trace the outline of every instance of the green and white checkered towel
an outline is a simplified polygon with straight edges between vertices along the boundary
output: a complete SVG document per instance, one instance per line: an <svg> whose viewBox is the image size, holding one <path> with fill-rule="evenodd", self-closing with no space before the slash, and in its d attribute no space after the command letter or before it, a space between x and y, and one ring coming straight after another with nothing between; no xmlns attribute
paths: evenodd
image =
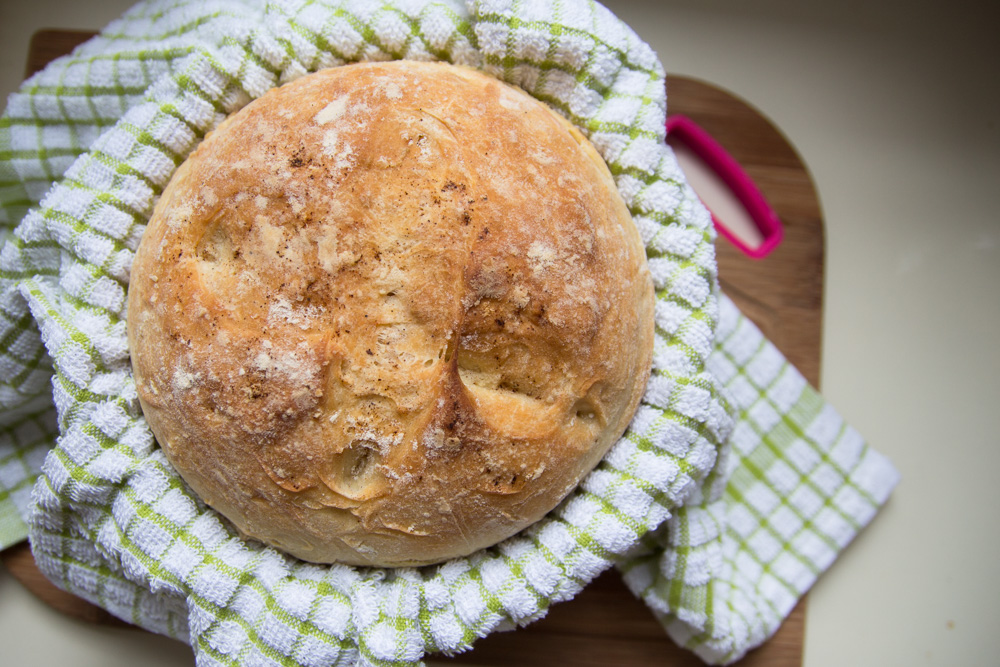
<svg viewBox="0 0 1000 667"><path fill-rule="evenodd" d="M732 662L771 635L801 595L883 504L898 478L891 464L861 440L726 298L718 296L711 219L687 185L664 139L664 71L649 47L604 8L589 0L330 0L167 0L141 3L95 38L26 82L0 119L0 222L6 242L0 252L0 547L30 535L36 561L54 582L147 629L189 641L200 665L414 664L430 652L457 652L494 630L530 623L614 564L676 639L712 663ZM655 365L642 406L625 435L571 496L545 519L495 548L429 568L384 570L307 564L243 539L189 491L157 448L138 405L124 336L129 265L156 198L187 153L223 118L270 88L314 70L352 61L395 58L432 59L466 64L518 85L559 110L586 133L606 159L643 237L657 292Z"/></svg>

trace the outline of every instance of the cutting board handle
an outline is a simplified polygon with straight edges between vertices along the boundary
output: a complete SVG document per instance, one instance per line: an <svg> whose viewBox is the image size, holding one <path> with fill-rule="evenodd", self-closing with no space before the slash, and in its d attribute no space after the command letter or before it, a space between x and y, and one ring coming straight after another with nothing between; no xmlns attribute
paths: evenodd
<svg viewBox="0 0 1000 667"><path fill-rule="evenodd" d="M704 163L737 199L762 238L760 242L752 244L746 240L709 208L715 228L745 255L753 259L761 259L767 256L782 242L783 230L779 217L754 182L735 159L707 132L687 116L675 113L666 119L666 130L668 141L680 142Z"/></svg>

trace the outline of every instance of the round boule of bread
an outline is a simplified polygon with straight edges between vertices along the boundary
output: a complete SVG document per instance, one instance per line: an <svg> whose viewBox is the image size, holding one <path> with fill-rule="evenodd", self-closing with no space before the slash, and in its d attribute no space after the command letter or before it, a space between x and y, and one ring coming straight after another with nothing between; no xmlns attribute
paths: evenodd
<svg viewBox="0 0 1000 667"><path fill-rule="evenodd" d="M128 336L142 411L170 462L201 499L229 519L240 532L308 561L383 566L421 565L463 556L515 534L554 508L622 435L639 403L649 374L653 336L653 291L643 245L605 163L579 131L534 97L486 75L453 65L401 61L332 67L273 89L227 119L180 165L158 202L133 262L128 297Z"/></svg>

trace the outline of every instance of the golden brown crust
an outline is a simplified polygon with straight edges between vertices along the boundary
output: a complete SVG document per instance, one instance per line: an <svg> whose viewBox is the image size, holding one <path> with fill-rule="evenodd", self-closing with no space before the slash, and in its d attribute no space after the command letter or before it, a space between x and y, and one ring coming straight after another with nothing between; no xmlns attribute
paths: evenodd
<svg viewBox="0 0 1000 667"><path fill-rule="evenodd" d="M550 511L602 457L627 426L644 390L652 350L652 288L641 242L603 160L575 128L527 94L466 68L406 61L331 68L273 90L222 123L180 167L159 202L133 263L128 316L132 360L143 411L168 458L194 490L247 534L309 561L391 566L424 564L470 553L509 537Z"/></svg>

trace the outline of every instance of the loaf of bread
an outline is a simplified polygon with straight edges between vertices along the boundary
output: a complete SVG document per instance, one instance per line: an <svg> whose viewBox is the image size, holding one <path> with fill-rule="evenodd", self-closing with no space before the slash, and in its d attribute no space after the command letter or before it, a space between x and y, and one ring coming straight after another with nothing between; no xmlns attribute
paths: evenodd
<svg viewBox="0 0 1000 667"><path fill-rule="evenodd" d="M386 566L422 565L468 554L515 534L553 509L623 434L643 394L651 363L653 291L642 243L603 160L579 131L548 107L523 92L476 71L451 65L401 61L351 65L324 70L274 89L225 120L178 169L157 204L133 263L128 299L128 334L137 387L144 415L168 458L192 489L243 533L307 561Z"/></svg>

